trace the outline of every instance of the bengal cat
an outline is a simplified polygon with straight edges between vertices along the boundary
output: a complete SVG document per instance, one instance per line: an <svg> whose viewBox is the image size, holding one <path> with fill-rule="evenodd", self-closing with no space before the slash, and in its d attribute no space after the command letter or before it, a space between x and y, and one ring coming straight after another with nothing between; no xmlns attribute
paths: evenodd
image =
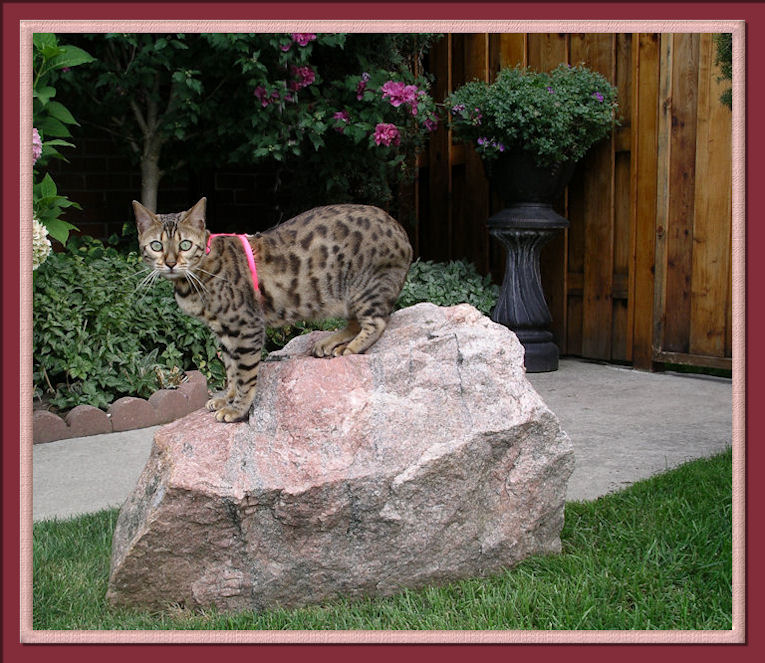
<svg viewBox="0 0 765 663"><path fill-rule="evenodd" d="M141 256L153 272L173 281L176 302L184 312L205 322L219 339L227 377L224 396L210 399L206 405L220 422L235 422L247 417L255 395L256 379L267 326L275 327L299 321L343 317L348 326L314 343L313 356L330 357L365 352L381 335L404 283L412 257L412 249L405 231L390 215L376 207L346 204L315 208L260 234L233 236L210 235L205 222L206 197L187 211L157 215L133 200ZM249 245L255 270L250 269L245 243Z"/></svg>

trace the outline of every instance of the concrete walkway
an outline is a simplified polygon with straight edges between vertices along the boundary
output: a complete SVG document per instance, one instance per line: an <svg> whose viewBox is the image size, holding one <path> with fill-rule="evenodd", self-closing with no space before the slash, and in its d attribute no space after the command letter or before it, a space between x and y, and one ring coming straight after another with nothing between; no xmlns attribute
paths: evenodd
<svg viewBox="0 0 765 663"><path fill-rule="evenodd" d="M530 381L560 421L574 443L576 467L568 486L568 500L590 500L693 459L712 455L727 448L732 443L732 380L710 377L640 372L631 369L564 358L557 372L527 375ZM153 435L158 426L132 431L64 440L33 446L33 520L65 518L121 505L133 489L150 453Z"/></svg>

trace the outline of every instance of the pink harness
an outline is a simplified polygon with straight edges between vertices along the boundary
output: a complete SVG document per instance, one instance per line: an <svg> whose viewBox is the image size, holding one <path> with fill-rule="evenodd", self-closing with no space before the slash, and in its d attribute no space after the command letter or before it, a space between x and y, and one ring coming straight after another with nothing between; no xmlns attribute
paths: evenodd
<svg viewBox="0 0 765 663"><path fill-rule="evenodd" d="M239 238L245 251L249 268L252 276L253 286L256 294L259 294L259 285L256 266L251 246L249 243L245 234L225 233L219 233L217 234L211 234L208 239L206 249L206 254L210 253L211 240L215 237L228 236L234 236Z"/></svg>

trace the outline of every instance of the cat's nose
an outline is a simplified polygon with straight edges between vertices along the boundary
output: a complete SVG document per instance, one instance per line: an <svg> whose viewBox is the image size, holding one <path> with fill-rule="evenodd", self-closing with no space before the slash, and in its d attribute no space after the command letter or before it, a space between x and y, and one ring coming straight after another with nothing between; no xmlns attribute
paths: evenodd
<svg viewBox="0 0 765 663"><path fill-rule="evenodd" d="M166 266L170 269L172 270L177 263L178 262L172 261L165 261Z"/></svg>

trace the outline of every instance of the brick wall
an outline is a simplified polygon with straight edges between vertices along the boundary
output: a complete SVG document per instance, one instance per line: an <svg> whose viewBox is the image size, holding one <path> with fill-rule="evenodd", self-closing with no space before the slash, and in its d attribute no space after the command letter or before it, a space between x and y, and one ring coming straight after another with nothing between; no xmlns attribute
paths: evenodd
<svg viewBox="0 0 765 663"><path fill-rule="evenodd" d="M57 185L60 194L81 205L81 210L69 208L63 218L79 228L79 234L105 239L114 233L120 235L124 223L134 223L131 200L140 198L140 171L138 165L131 162L109 138L74 137L75 149L66 150L67 161L53 161L50 166L50 172ZM161 180L158 195L159 212L177 211L189 208L203 196L208 198L208 226L215 232L254 232L267 229L280 220L279 206L274 192L276 177L275 173L242 169L210 170L196 171L188 167L166 174Z"/></svg>

